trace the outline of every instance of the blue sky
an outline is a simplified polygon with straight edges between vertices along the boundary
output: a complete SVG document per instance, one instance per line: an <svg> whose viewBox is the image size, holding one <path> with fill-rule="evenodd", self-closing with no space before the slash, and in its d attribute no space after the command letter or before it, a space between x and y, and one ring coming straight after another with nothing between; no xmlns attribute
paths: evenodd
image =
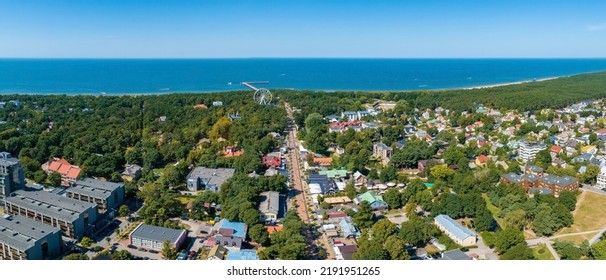
<svg viewBox="0 0 606 280"><path fill-rule="evenodd" d="M389 57L418 58L437 57L606 57L606 1L531 1L492 1L439 1L435 0L413 1L298 0L270 1L263 0L251 1L238 0L204 1L160 0L156 1L110 0L101 1L51 0L41 1L19 0L0 0L0 57L55 58L215 58L248 57Z"/></svg>

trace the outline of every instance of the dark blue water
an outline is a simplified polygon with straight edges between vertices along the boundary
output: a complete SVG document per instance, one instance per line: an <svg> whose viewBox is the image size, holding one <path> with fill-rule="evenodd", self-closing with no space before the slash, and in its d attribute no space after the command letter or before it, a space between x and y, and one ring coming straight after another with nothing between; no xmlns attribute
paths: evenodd
<svg viewBox="0 0 606 280"><path fill-rule="evenodd" d="M262 80L271 82L265 87L272 88L327 90L418 90L460 88L522 81L606 70L606 59L197 59L175 60L89 60L51 59L0 59L0 93L123 94L226 91L247 89L238 82Z"/></svg>

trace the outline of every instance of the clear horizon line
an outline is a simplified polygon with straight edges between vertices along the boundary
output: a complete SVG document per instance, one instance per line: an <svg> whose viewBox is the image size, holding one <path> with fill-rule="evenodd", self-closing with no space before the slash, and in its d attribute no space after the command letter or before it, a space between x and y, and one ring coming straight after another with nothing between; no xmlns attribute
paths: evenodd
<svg viewBox="0 0 606 280"><path fill-rule="evenodd" d="M251 57L247 57L241 56L243 57L0 57L0 59L7 60L15 59L16 60L21 59L25 60L29 59L33 60L37 59L52 60L122 60L213 60L246 59L375 59L379 60L383 59L387 60L388 59L425 60L430 59L467 59L471 60L478 59L476 60L489 59L521 59L519 60L528 59L606 59L606 57L326 57L322 56L314 57L290 57L286 56L282 57L269 57L265 56Z"/></svg>

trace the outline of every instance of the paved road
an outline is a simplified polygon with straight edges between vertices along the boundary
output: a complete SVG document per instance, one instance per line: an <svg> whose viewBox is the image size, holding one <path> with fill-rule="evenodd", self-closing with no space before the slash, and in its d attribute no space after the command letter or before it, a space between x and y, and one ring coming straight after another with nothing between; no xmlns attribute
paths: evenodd
<svg viewBox="0 0 606 280"><path fill-rule="evenodd" d="M480 235L478 235L478 240L476 244L477 248L475 248L469 249L469 253L467 254L473 253L477 255L480 259L493 260L498 260L498 257L494 250L487 246Z"/></svg>
<svg viewBox="0 0 606 280"><path fill-rule="evenodd" d="M323 234L315 238L311 224L313 222L310 218L307 205L308 197L306 197L304 189L306 186L302 178L303 173L302 162L299 151L299 143L296 138L296 134L297 132L292 113L292 108L285 102L285 108L287 112L288 118L291 124L289 131L287 140L289 153L290 165L289 163L290 172L290 176L293 187L297 193L295 196L295 207L298 215L309 227L305 230L306 240L309 248L311 249L315 248L315 242L320 241L325 249L327 254L327 259L334 259L335 254L327 239Z"/></svg>

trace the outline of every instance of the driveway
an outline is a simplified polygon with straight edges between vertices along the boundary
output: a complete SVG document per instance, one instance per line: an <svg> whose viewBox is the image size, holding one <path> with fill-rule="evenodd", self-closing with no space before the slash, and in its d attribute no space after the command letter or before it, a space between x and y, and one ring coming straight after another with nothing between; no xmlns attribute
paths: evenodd
<svg viewBox="0 0 606 280"><path fill-rule="evenodd" d="M408 219L404 211L401 211L397 213L388 214L384 214L384 218L385 217L390 221L395 224L400 225L404 222L408 221Z"/></svg>
<svg viewBox="0 0 606 280"><path fill-rule="evenodd" d="M496 253L494 253L494 249L489 248L484 242L481 236L479 234L478 236L478 240L476 244L477 248L469 249L468 255L472 254L476 254L480 259L493 260L498 260L498 257Z"/></svg>

